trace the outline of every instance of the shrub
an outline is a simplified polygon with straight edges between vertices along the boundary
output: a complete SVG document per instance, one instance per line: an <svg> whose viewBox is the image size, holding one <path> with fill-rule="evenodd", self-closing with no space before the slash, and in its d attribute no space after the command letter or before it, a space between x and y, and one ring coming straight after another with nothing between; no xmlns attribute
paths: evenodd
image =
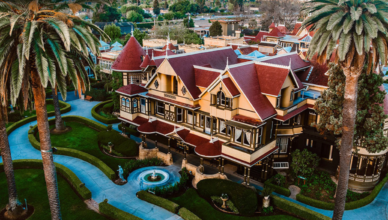
<svg viewBox="0 0 388 220"><path fill-rule="evenodd" d="M154 195L163 196L161 197L173 194L178 192L187 186L187 183L189 179L186 168L183 168L181 173L182 173L180 180L181 181L165 186L157 186L148 190L152 191L156 194Z"/></svg>
<svg viewBox="0 0 388 220"><path fill-rule="evenodd" d="M238 210L235 206L231 200L228 200L225 202L227 206L230 210L236 214L239 214ZM219 207L221 207L223 203L222 199L218 196L211 196L212 201L216 203Z"/></svg>
<svg viewBox="0 0 388 220"><path fill-rule="evenodd" d="M292 158L291 167L293 172L296 176L300 176L300 175L304 177L312 175L314 172L319 163L320 158L315 154L305 149L302 152L298 149L291 154Z"/></svg>
<svg viewBox="0 0 388 220"><path fill-rule="evenodd" d="M135 160L129 160L123 167L124 171L124 175L126 176L130 173L135 170L143 167L154 166L160 166L164 163L163 162L161 159L157 158L147 158L149 159Z"/></svg>
<svg viewBox="0 0 388 220"><path fill-rule="evenodd" d="M162 198L144 191L139 191L137 194L138 198L148 202L155 205L159 206L173 213L177 213L179 209L179 205L167 199Z"/></svg>
<svg viewBox="0 0 388 220"><path fill-rule="evenodd" d="M115 104L112 102L114 101L110 102L106 104L105 103L101 109L101 111L102 111L106 114L111 114L113 110L113 105Z"/></svg>
<svg viewBox="0 0 388 220"><path fill-rule="evenodd" d="M110 94L108 94L106 90L102 89L98 89L92 88L91 89L86 91L85 94L85 96L92 96L94 102L95 101L106 101L108 98L109 100Z"/></svg>
<svg viewBox="0 0 388 220"><path fill-rule="evenodd" d="M99 212L109 217L110 218L118 220L141 220L141 218L139 218L133 215L115 207L109 204L107 199L106 198L103 202L99 203Z"/></svg>
<svg viewBox="0 0 388 220"><path fill-rule="evenodd" d="M272 183L273 179L272 178L268 180L264 183L265 185L266 186L267 186L271 188L277 193L285 196L288 197L291 195L291 191L288 189L284 187L276 185Z"/></svg>
<svg viewBox="0 0 388 220"><path fill-rule="evenodd" d="M220 196L225 192L229 197L240 213L242 215L253 215L257 207L257 198L256 193L253 193L252 189L246 187L240 184L230 181L226 180L212 179L208 179L202 180L197 184L198 191L201 196L206 198L210 198L212 196Z"/></svg>
<svg viewBox="0 0 388 220"><path fill-rule="evenodd" d="M124 156L131 157L138 156L139 152L139 149L135 141L131 139L123 137L123 136L116 131L115 130L111 130L109 131L102 131L98 133L98 140L99 144L107 145L110 142L112 142L114 146L113 149L117 152L123 154Z"/></svg>
<svg viewBox="0 0 388 220"><path fill-rule="evenodd" d="M303 206L283 198L279 197L275 195L271 195L272 199L274 205L287 212L292 213L297 216L304 219L311 220L330 220L331 218L326 216L322 214L309 209L309 208Z"/></svg>
<svg viewBox="0 0 388 220"><path fill-rule="evenodd" d="M201 220L200 218L193 213L187 209L183 207L184 208L179 209L179 210L178 214L185 220Z"/></svg>
<svg viewBox="0 0 388 220"><path fill-rule="evenodd" d="M112 125L108 125L107 127L107 131L111 131L112 129Z"/></svg>
<svg viewBox="0 0 388 220"><path fill-rule="evenodd" d="M118 129L122 131L122 128L125 127L125 133L128 134L138 137L140 136L140 134L136 129L136 127L131 125L129 126L122 125L121 122L118 126Z"/></svg>
<svg viewBox="0 0 388 220"><path fill-rule="evenodd" d="M107 124L111 124L120 122L120 120L119 119L115 117L116 118L107 118L99 114L100 109L105 105L113 102L111 101L113 100L107 100L109 101L102 102L93 107L91 111L92 116L97 120L103 123Z"/></svg>
<svg viewBox="0 0 388 220"><path fill-rule="evenodd" d="M280 174L276 174L276 175L272 177L272 183L276 184L276 185L281 187L285 187L286 180L285 176L284 176Z"/></svg>

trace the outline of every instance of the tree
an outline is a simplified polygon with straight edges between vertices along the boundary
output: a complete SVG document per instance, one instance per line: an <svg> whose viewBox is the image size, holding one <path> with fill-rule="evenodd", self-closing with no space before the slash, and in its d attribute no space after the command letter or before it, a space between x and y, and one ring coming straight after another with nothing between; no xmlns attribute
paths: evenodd
<svg viewBox="0 0 388 220"><path fill-rule="evenodd" d="M196 0L197 4L199 8L199 12L202 13L204 12L204 8L205 6L206 0Z"/></svg>
<svg viewBox="0 0 388 220"><path fill-rule="evenodd" d="M164 8L167 9L169 8L169 5L167 1L165 1L164 4Z"/></svg>
<svg viewBox="0 0 388 220"><path fill-rule="evenodd" d="M210 35L211 36L221 36L222 34L222 28L221 24L217 21L213 22L209 29Z"/></svg>
<svg viewBox="0 0 388 220"><path fill-rule="evenodd" d="M261 5L260 4L260 9L263 13L260 19L260 23L263 28L267 29L273 21L277 24L285 24L286 27L291 30L294 24L297 20L301 9L301 5L300 1L296 0L273 0L269 1L263 1Z"/></svg>
<svg viewBox="0 0 388 220"><path fill-rule="evenodd" d="M37 1L33 1L26 4L9 3L0 5L1 16L0 23L4 24L0 32L0 48L4 48L0 52L0 75L6 75L10 77L2 77L0 84L6 86L9 82L9 87L0 87L3 101L9 98L3 94L9 95L10 102L14 105L20 93L24 103L28 103L29 91L32 87L35 104L43 165L52 219L61 219L56 173L52 153L46 105L45 88L49 83L56 86L66 99L66 77L67 73L79 90L84 90L87 82L87 74L83 66L83 62L88 62L90 66L94 66L88 57L88 52L85 48L87 44L93 53L98 54L99 40L92 34L91 29L97 30L103 38L109 38L98 27L75 16L59 13L51 8L44 5L45 1L41 4ZM7 102L1 102L3 109ZM2 150L7 148L2 145ZM4 163L9 163L8 158Z"/></svg>
<svg viewBox="0 0 388 220"><path fill-rule="evenodd" d="M257 27L257 23L256 19L251 19L248 24L249 24L249 28L254 29L258 28Z"/></svg>
<svg viewBox="0 0 388 220"><path fill-rule="evenodd" d="M126 16L128 21L135 22L142 22L143 20L143 16L135 11L128 11Z"/></svg>
<svg viewBox="0 0 388 220"><path fill-rule="evenodd" d="M198 4L194 4L190 3L191 2L187 0L184 0L176 2L169 7L169 11L175 12L179 12L183 14L190 13L195 13L199 12L199 8Z"/></svg>
<svg viewBox="0 0 388 220"><path fill-rule="evenodd" d="M116 93L116 90L123 86L123 77L121 72L119 72L113 71L112 76L112 81L111 79L112 85L112 98L114 105L114 110L119 110L120 108L120 94Z"/></svg>
<svg viewBox="0 0 388 220"><path fill-rule="evenodd" d="M291 154L292 159L291 166L293 172L295 176L309 177L313 174L319 163L320 158L315 154L305 149L301 151L298 149Z"/></svg>
<svg viewBox="0 0 388 220"><path fill-rule="evenodd" d="M221 7L221 3L220 0L216 0L215 3L215 4L217 7Z"/></svg>
<svg viewBox="0 0 388 220"><path fill-rule="evenodd" d="M164 19L167 20L173 20L174 18L174 13L170 12L169 13L165 13L164 15Z"/></svg>
<svg viewBox="0 0 388 220"><path fill-rule="evenodd" d="M194 27L194 23L193 19L190 18L190 21L188 18L184 18L186 19L183 19L183 23L185 27L189 28Z"/></svg>
<svg viewBox="0 0 388 220"><path fill-rule="evenodd" d="M345 86L342 117L342 132L340 154L340 167L333 219L342 219L345 206L346 196L348 185L350 163L353 147L353 143L356 119L358 82L365 64L367 65L366 73L371 73L371 70L376 68L381 59L382 64L386 66L387 60L387 42L385 37L388 27L386 2L378 0L350 1L338 0L313 0L309 11L313 14L302 23L302 28L311 27L311 29L316 31L309 47L308 55L310 58L317 53L318 63L325 63L333 54L335 57L335 61L343 70L345 77ZM338 47L336 49L337 41L339 41Z"/></svg>
<svg viewBox="0 0 388 220"><path fill-rule="evenodd" d="M102 12L100 11L94 13L93 18L93 22L112 22L119 21L121 17L121 13L119 12L117 8L106 5L104 5L103 8Z"/></svg>
<svg viewBox="0 0 388 220"><path fill-rule="evenodd" d="M155 15L159 15L160 13L159 1L158 0L154 0L153 5L153 11Z"/></svg>
<svg viewBox="0 0 388 220"><path fill-rule="evenodd" d="M112 23L113 24L107 25L104 26L104 31L110 38L110 39L114 40L113 39L119 38L123 35L121 35L121 31L120 27L119 27Z"/></svg>
<svg viewBox="0 0 388 220"><path fill-rule="evenodd" d="M148 39L149 37L147 33L146 32L142 32L138 29L135 29L133 33L133 34L136 39L140 44L141 45L143 45L143 39ZM126 44L132 35L131 34L127 34L125 37L125 41L124 43Z"/></svg>

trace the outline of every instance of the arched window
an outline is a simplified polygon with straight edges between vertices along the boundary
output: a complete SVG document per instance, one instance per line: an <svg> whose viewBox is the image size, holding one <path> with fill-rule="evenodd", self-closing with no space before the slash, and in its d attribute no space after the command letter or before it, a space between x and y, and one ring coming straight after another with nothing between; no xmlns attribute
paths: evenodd
<svg viewBox="0 0 388 220"><path fill-rule="evenodd" d="M123 107L124 105L125 107L125 101L126 103L125 98L122 98L122 102L121 102Z"/></svg>
<svg viewBox="0 0 388 220"><path fill-rule="evenodd" d="M217 94L217 104L219 105L223 105L224 107L226 103L225 98L225 94L221 91L220 90Z"/></svg>
<svg viewBox="0 0 388 220"><path fill-rule="evenodd" d="M126 107L130 107L130 100L128 98L126 101Z"/></svg>
<svg viewBox="0 0 388 220"><path fill-rule="evenodd" d="M134 99L133 102L133 107L136 108L137 108L138 104L138 103L137 99Z"/></svg>

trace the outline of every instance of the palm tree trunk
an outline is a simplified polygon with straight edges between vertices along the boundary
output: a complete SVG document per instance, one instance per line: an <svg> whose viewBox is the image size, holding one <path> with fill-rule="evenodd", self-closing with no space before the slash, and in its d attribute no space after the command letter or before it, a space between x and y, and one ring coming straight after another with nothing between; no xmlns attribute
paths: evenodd
<svg viewBox="0 0 388 220"><path fill-rule="evenodd" d="M53 88L52 91L53 100L53 104L55 109L55 130L57 131L61 131L65 130L65 126L61 116L60 108L58 98L58 96L55 90L55 88Z"/></svg>
<svg viewBox="0 0 388 220"><path fill-rule="evenodd" d="M6 130L4 118L3 111L6 111L5 107L3 107L0 103L0 145L1 155L3 162L4 169L7 180L8 190L8 194L9 202L7 206L7 209L12 212L12 210L16 210L18 203L17 196L16 181L15 183L14 171L12 161L11 153Z"/></svg>
<svg viewBox="0 0 388 220"><path fill-rule="evenodd" d="M37 121L40 141L41 147L41 152L46 183L49 202L50 206L51 214L53 220L58 220L62 219L60 209L60 203L58 191L56 170L53 159L50 136L45 97L45 91L41 83L41 81L36 69L32 68L31 74L32 88L34 96L36 109Z"/></svg>
<svg viewBox="0 0 388 220"><path fill-rule="evenodd" d="M344 73L346 77L344 100L342 116L343 116L343 128L341 140L340 159L340 171L339 173L337 190L335 201L335 206L333 216L333 220L341 220L343 216L345 208L347 189L348 191L349 170L351 159L353 147L353 140L355 125L357 110L357 103L358 81L361 71L351 71L350 68L343 68Z"/></svg>

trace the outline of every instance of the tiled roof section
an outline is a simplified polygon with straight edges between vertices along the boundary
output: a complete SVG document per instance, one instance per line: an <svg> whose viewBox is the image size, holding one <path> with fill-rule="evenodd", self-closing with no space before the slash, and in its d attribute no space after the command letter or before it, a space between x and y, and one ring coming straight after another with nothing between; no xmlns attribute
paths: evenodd
<svg viewBox="0 0 388 220"><path fill-rule="evenodd" d="M286 35L283 33L278 28L274 28L269 34L268 32L268 36L275 37L283 37Z"/></svg>
<svg viewBox="0 0 388 220"><path fill-rule="evenodd" d="M297 22L294 27L293 32L292 30L291 35L296 35L301 27L302 23L301 22Z"/></svg>
<svg viewBox="0 0 388 220"><path fill-rule="evenodd" d="M232 49L235 50L238 48L238 45L231 45Z"/></svg>
<svg viewBox="0 0 388 220"><path fill-rule="evenodd" d="M198 108L201 106L199 105L191 105L184 103L171 99L155 95L148 93L147 92L147 96L153 98L163 101L165 101L169 103L175 104L180 106L183 107L194 109Z"/></svg>
<svg viewBox="0 0 388 220"><path fill-rule="evenodd" d="M170 124L163 122L159 120L153 120L155 121L145 123L141 125L137 128L139 132L149 134L153 133L157 133L165 135L173 132L174 130L174 126Z"/></svg>
<svg viewBox="0 0 388 220"><path fill-rule="evenodd" d="M164 56L166 55L166 51L164 50L149 48L150 49L146 49L148 50L148 55L149 53L150 57L152 57L151 55L153 51L154 58L155 57ZM175 54L173 51L169 50L168 51L167 50L168 56L172 55L176 55Z"/></svg>
<svg viewBox="0 0 388 220"><path fill-rule="evenodd" d="M221 156L222 152L222 144L224 143L218 140L213 143L210 143L210 141L201 145L198 146L193 150L200 156L213 158L211 157L217 157Z"/></svg>
<svg viewBox="0 0 388 220"><path fill-rule="evenodd" d="M239 91L230 78L226 78L222 80L225 85L230 93L231 93L232 96L236 96L240 94L240 92Z"/></svg>
<svg viewBox="0 0 388 220"><path fill-rule="evenodd" d="M127 85L122 87L115 91L129 95L132 95L140 93L147 92L148 90L141 86L134 84L129 84Z"/></svg>
<svg viewBox="0 0 388 220"><path fill-rule="evenodd" d="M291 69L294 71L298 70L302 68L308 67L310 64L309 62L305 62L297 53L290 53L288 54L276 57L274 57L270 59L263 60L262 62L281 65L288 66L289 66L291 59Z"/></svg>
<svg viewBox="0 0 388 220"><path fill-rule="evenodd" d="M196 68L194 73L195 75L195 80L196 86L207 88L216 78L220 76L220 73L218 72L207 70Z"/></svg>
<svg viewBox="0 0 388 220"><path fill-rule="evenodd" d="M230 68L230 72L236 82L260 117L263 120L277 113L276 112L272 105L267 98L267 97L262 94L261 95L261 91L258 74L256 73L255 64L251 63L252 64L243 65L235 67Z"/></svg>
<svg viewBox="0 0 388 220"><path fill-rule="evenodd" d="M179 136L187 143L188 143L194 146L198 146L206 143L210 141L210 140L205 138L191 133L190 130L184 129L177 132L178 137Z"/></svg>
<svg viewBox="0 0 388 220"><path fill-rule="evenodd" d="M308 109L308 105L307 104L283 116L278 115L277 114L276 119L278 119L282 121L286 121L295 116L299 114L307 109Z"/></svg>
<svg viewBox="0 0 388 220"><path fill-rule="evenodd" d="M112 66L112 70L120 72L121 71L125 72L128 71L132 71L141 70L140 66L142 62L142 56L146 53L136 39L132 36L127 43L115 61Z"/></svg>
<svg viewBox="0 0 388 220"><path fill-rule="evenodd" d="M177 48L171 43L169 43L168 46L169 50L177 50ZM167 46L166 44L163 48L163 50L166 50Z"/></svg>
<svg viewBox="0 0 388 220"><path fill-rule="evenodd" d="M145 67L149 66L151 60L150 59L149 55L146 55L143 60L143 61L140 66L142 68L147 68Z"/></svg>
<svg viewBox="0 0 388 220"><path fill-rule="evenodd" d="M267 35L270 33L265 31L260 31L256 36L254 40L255 42L256 40L256 42L265 40L265 35Z"/></svg>
<svg viewBox="0 0 388 220"><path fill-rule="evenodd" d="M227 58L230 65L238 63L237 56L232 48L223 48L221 49L209 50L205 51L197 52L169 57L168 61L174 70L177 75L179 76L194 99L198 98L201 93L200 89L196 86L195 79L195 69L193 65L199 65L210 64L214 69L225 70ZM158 66L161 62L163 62L163 59L154 60Z"/></svg>
<svg viewBox="0 0 388 220"><path fill-rule="evenodd" d="M270 28L275 28L276 26L274 22L273 21L269 27Z"/></svg>
<svg viewBox="0 0 388 220"><path fill-rule="evenodd" d="M306 33L305 35L298 39L300 41L304 39L304 38L308 36Z"/></svg>
<svg viewBox="0 0 388 220"><path fill-rule="evenodd" d="M120 116L119 119L126 121L137 126L139 126L143 124L148 122L148 119L144 118L140 116L137 116L135 119L131 120L125 118Z"/></svg>
<svg viewBox="0 0 388 220"><path fill-rule="evenodd" d="M328 68L327 64L318 64L316 60L312 59L310 62L312 66L308 68L304 71L299 72L296 74L300 80L304 83L306 83L323 86L328 86L328 76L324 74L327 72L329 68Z"/></svg>
<svg viewBox="0 0 388 220"><path fill-rule="evenodd" d="M243 48L239 47L241 48L239 49L242 54L245 55L249 54L254 51L257 51L257 48L251 47L241 47Z"/></svg>
<svg viewBox="0 0 388 220"><path fill-rule="evenodd" d="M232 120L248 124L256 126L258 126L262 124L261 120L257 119L242 115L237 115L233 116Z"/></svg>
<svg viewBox="0 0 388 220"><path fill-rule="evenodd" d="M262 93L278 96L287 77L290 71L289 69L272 66L259 64L255 64L255 66L259 80L260 88Z"/></svg>
<svg viewBox="0 0 388 220"><path fill-rule="evenodd" d="M284 26L279 26L277 27L276 27L281 33L286 34L289 32L287 28Z"/></svg>

